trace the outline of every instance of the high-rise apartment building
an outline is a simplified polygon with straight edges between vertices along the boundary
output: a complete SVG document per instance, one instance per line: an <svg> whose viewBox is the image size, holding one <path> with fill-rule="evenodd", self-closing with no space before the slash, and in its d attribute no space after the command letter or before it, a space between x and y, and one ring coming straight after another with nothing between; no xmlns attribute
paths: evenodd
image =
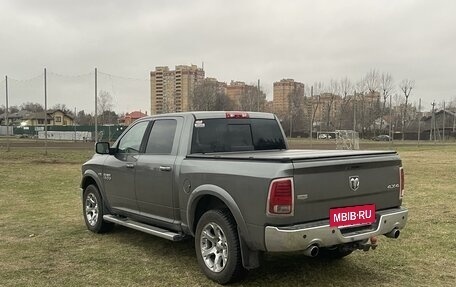
<svg viewBox="0 0 456 287"><path fill-rule="evenodd" d="M219 81L215 78L211 78L207 77L209 78L205 78L205 80L207 83L211 83L215 84L216 89L217 93L224 94L226 94L227 88L227 84L225 82L221 82Z"/></svg>
<svg viewBox="0 0 456 287"><path fill-rule="evenodd" d="M226 94L228 98L232 101L235 107L235 109L239 109L241 96L243 95L250 86L246 85L245 82L238 81L234 81L232 80L228 86L227 84L226 90Z"/></svg>
<svg viewBox="0 0 456 287"><path fill-rule="evenodd" d="M297 82L292 79L283 79L278 82L274 82L273 87L273 103L274 113L282 116L290 113L291 111L290 107L291 101L290 96L294 94L299 93L296 95L300 98L304 98L304 83Z"/></svg>
<svg viewBox="0 0 456 287"><path fill-rule="evenodd" d="M264 92L260 90L257 86L249 85L244 82L232 80L229 85L226 86L226 93L227 97L231 100L234 106L233 108L237 110L245 110L257 111L260 109L264 109L266 96Z"/></svg>
<svg viewBox="0 0 456 287"><path fill-rule="evenodd" d="M190 98L196 85L203 81L205 73L203 69L199 68L195 65L188 66L186 65L180 65L175 67L175 70L170 70L167 66L157 67L150 73L151 95L151 114L158 114L170 112L180 112L189 110L190 102Z"/></svg>

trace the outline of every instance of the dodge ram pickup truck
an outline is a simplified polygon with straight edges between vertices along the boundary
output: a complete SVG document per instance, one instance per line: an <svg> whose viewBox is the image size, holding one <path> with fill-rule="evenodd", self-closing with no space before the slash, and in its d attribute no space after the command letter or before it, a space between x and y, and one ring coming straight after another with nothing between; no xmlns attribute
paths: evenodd
<svg viewBox="0 0 456 287"><path fill-rule="evenodd" d="M260 254L264 252L300 252L307 256L327 256L340 259L356 250L368 251L377 247L377 236L398 237L407 220L408 210L401 206L404 193L404 173L398 153L391 151L304 150L290 150L279 121L274 114L251 112L187 112L151 116L140 119L129 126L111 147L107 142L96 142L94 156L82 166L82 190L83 214L87 228L96 233L109 231L115 223L173 241L194 238L197 261L206 276L222 285L239 279L244 271L258 267L260 263Z"/></svg>

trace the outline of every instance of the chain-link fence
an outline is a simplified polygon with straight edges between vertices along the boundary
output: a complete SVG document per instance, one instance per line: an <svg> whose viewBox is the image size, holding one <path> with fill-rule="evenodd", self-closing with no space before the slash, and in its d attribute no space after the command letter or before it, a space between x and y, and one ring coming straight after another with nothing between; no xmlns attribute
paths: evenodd
<svg viewBox="0 0 456 287"><path fill-rule="evenodd" d="M114 141L124 129L126 125L123 121L125 115L134 111L139 111L144 114L148 114L150 109L150 81L146 78L142 79L119 76L97 70L78 75L65 75L46 69L41 73L26 79L17 79L13 77L6 77L0 80L0 136L7 136L52 140L85 141L103 140Z"/></svg>

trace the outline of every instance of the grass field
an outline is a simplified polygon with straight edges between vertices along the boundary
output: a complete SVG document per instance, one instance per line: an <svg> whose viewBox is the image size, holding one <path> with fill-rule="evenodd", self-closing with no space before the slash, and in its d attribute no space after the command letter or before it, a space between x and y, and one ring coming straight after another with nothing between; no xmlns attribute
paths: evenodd
<svg viewBox="0 0 456 287"><path fill-rule="evenodd" d="M3 148L0 153L0 286L215 286L198 269L192 240L176 243L117 226L111 234L99 235L88 232L85 227L81 210L81 198L79 188L81 163L90 157L92 152L86 149L74 150L50 149L48 156L44 156L42 150L13 148L9 153ZM412 145L397 146L406 170L406 193L404 204L410 211L408 224L397 241L380 236L378 249L366 253L359 251L342 260L330 262L320 259L308 258L300 254L266 255L261 268L251 271L240 286L456 286L456 145L427 145L419 147ZM302 147L299 141L292 141L292 147Z"/></svg>

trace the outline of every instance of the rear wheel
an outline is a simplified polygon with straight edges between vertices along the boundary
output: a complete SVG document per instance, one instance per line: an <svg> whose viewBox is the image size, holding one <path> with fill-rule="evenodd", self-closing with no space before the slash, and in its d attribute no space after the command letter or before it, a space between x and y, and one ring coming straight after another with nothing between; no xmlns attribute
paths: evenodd
<svg viewBox="0 0 456 287"><path fill-rule="evenodd" d="M97 233L101 233L106 232L112 229L114 224L103 220L104 211L104 207L102 198L98 189L95 185L90 185L85 188L83 195L83 213L85 222L88 229L93 232Z"/></svg>
<svg viewBox="0 0 456 287"><path fill-rule="evenodd" d="M240 249L236 223L228 210L210 210L202 215L197 225L195 237L195 246L197 259L200 267L207 277L220 284L225 284L239 280L242 276L245 270L242 265Z"/></svg>

